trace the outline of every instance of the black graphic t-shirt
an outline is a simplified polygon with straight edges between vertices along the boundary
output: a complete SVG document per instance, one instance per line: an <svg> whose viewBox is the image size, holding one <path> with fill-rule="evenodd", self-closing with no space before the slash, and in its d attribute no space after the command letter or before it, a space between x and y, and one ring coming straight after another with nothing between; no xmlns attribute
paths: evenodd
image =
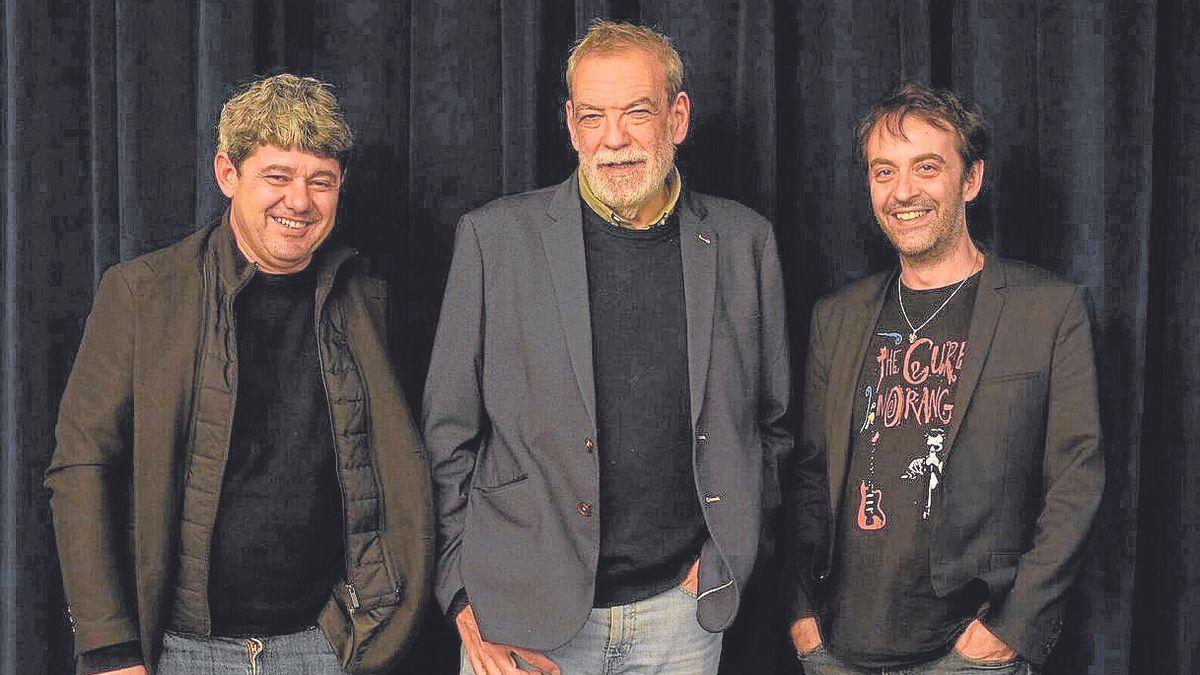
<svg viewBox="0 0 1200 675"><path fill-rule="evenodd" d="M979 279L976 273L962 285L919 291L903 288L902 302L909 321L905 322L894 283L870 341L859 379L852 430L851 459L844 489L836 565L837 578L824 628L832 652L859 667L904 667L944 655L953 637L972 618L985 597L975 585L940 599L932 589L928 551L930 521L935 517L948 447L944 444L954 415L958 379L969 352L966 338Z"/></svg>

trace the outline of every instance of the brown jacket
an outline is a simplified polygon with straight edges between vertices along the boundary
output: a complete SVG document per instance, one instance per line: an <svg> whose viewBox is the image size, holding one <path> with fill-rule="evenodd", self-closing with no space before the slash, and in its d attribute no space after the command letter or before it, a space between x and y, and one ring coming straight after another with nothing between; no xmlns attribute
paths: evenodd
<svg viewBox="0 0 1200 675"><path fill-rule="evenodd" d="M60 408L56 450L46 475L77 653L138 639L152 673L165 628L179 621L207 630L206 561L181 563L180 550L204 550L211 537L215 503L204 509L203 494L219 494L235 402L237 363L231 312L234 295L254 271L237 257L231 230L224 218L172 246L109 269L103 277ZM326 244L314 259L318 277L315 312L323 378L326 386L345 507L346 578L335 587L318 621L346 668L353 673L379 672L393 664L406 648L428 595L433 523L427 457L388 359L386 285L368 276L352 250Z"/></svg>

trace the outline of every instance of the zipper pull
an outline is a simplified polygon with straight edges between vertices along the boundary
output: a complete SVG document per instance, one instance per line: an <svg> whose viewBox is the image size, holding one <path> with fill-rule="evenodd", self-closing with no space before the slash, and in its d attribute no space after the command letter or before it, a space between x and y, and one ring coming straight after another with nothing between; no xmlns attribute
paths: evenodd
<svg viewBox="0 0 1200 675"><path fill-rule="evenodd" d="M352 613L358 610L361 606L356 589L352 583L346 581L345 585L348 592L351 604L350 609Z"/></svg>

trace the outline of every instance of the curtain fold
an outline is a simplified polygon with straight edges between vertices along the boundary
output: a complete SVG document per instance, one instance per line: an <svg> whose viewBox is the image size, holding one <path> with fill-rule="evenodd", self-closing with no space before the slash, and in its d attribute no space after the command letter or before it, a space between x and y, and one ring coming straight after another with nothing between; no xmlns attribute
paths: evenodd
<svg viewBox="0 0 1200 675"><path fill-rule="evenodd" d="M558 183L575 168L563 118L565 56L574 39L597 16L642 21L671 35L685 60L686 87L695 106L691 134L678 156L687 186L751 205L776 223L787 289L795 376L801 379L809 310L816 297L895 261L872 216L852 128L869 103L903 78L949 85L980 100L992 125L993 146L982 196L969 212L972 231L991 251L1041 265L1088 287L1094 316L1109 485L1061 643L1047 673L1192 673L1200 662L1200 443L1200 301L1200 136L1195 132L1200 113L1200 7L1188 0L1015 0L989 3L946 0L573 0L289 0L140 2L136 0L5 0L0 7L0 136L3 140L0 247L0 675L69 672L70 642L42 473L52 452L55 415L99 275L108 267L176 240L225 208L211 172L220 104L240 82L286 69L333 82L358 139L338 217L338 235L365 252L391 287L398 370L415 409L419 402L458 217L497 196ZM775 611L774 560L767 560L725 645L722 674L798 672ZM400 672L454 673L456 637L433 611Z"/></svg>

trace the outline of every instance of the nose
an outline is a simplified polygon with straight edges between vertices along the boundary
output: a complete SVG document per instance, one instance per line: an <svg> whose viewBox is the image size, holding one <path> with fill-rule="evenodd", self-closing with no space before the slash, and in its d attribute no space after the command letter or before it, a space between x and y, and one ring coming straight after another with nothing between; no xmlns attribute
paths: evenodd
<svg viewBox="0 0 1200 675"><path fill-rule="evenodd" d="M910 172L906 171L900 171L895 185L895 189L893 195L895 199L902 202L906 202L917 196L919 192Z"/></svg>
<svg viewBox="0 0 1200 675"><path fill-rule="evenodd" d="M629 136L623 122L620 118L614 119L606 119L602 142L606 148L615 150L625 147L629 142Z"/></svg>
<svg viewBox="0 0 1200 675"><path fill-rule="evenodd" d="M301 179L297 179L290 182L284 194L284 206L294 213L302 213L308 211L311 203L309 192L309 187L306 181Z"/></svg>

